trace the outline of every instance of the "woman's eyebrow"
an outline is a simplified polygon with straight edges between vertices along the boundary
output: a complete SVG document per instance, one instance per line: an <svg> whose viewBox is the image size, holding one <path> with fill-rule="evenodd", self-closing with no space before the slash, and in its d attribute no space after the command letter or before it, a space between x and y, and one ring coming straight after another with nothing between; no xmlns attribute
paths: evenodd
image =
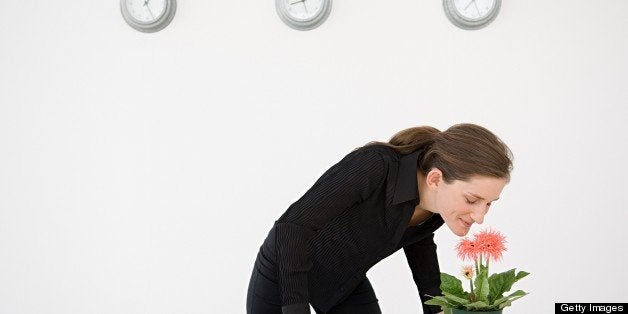
<svg viewBox="0 0 628 314"><path fill-rule="evenodd" d="M468 194L481 200L485 200L486 199L476 194L471 192L467 192ZM496 201L499 200L499 197L495 199L492 201Z"/></svg>

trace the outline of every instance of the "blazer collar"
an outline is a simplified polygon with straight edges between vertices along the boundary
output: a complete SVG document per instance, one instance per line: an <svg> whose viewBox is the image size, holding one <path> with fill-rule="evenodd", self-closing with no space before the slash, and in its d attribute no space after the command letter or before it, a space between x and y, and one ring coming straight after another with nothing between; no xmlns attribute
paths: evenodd
<svg viewBox="0 0 628 314"><path fill-rule="evenodd" d="M404 155L400 158L400 162L398 174L396 182L395 191L393 198L393 204L397 204L411 200L418 199L419 197L418 193L417 176L418 159L423 149L419 149L409 154Z"/></svg>

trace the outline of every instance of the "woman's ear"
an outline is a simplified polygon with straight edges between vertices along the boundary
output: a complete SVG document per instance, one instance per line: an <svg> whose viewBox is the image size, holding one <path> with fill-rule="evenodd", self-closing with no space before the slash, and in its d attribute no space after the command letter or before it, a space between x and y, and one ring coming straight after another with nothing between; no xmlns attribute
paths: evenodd
<svg viewBox="0 0 628 314"><path fill-rule="evenodd" d="M426 176L426 181L428 188L433 189L437 189L443 181L443 175L441 170L437 168L432 168L428 173Z"/></svg>

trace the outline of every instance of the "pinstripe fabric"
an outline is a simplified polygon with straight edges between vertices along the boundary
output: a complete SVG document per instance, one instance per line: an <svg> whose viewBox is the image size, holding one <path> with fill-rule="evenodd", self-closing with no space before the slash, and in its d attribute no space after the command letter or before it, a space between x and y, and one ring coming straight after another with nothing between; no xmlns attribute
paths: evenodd
<svg viewBox="0 0 628 314"><path fill-rule="evenodd" d="M325 312L336 305L366 278L366 272L378 262L401 248L405 252L422 300L426 294L440 295L440 283L436 247L433 241L433 232L444 223L439 215L434 215L418 227L407 227L415 207L419 203L416 178L417 162L421 151L402 156L386 146L367 146L351 152L325 172L303 196L291 205L275 223L261 249L268 258L273 261L278 275L279 294L284 313L309 313L308 302ZM423 306L425 313L438 312L438 308Z"/></svg>

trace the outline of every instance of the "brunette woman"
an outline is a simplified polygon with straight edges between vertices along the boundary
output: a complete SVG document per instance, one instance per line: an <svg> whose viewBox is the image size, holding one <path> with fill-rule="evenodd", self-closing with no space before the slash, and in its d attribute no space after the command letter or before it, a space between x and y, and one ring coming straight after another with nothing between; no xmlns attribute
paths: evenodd
<svg viewBox="0 0 628 314"><path fill-rule="evenodd" d="M428 299L426 295L440 295L439 267L434 240L434 231L444 224L457 236L465 236L473 223L481 224L492 203L499 198L503 188L509 181L512 168L512 155L508 147L489 130L475 124L457 124L442 132L430 126L414 127L398 132L387 142L371 142L352 151L325 172L303 196L291 205L275 223L259 250L249 285L247 300L247 314L310 313L310 305L319 313L341 313L360 314L381 313L375 293L366 275L367 271L378 262L400 249L404 251L418 290L421 304ZM439 307L422 305L424 313L439 313Z"/></svg>

